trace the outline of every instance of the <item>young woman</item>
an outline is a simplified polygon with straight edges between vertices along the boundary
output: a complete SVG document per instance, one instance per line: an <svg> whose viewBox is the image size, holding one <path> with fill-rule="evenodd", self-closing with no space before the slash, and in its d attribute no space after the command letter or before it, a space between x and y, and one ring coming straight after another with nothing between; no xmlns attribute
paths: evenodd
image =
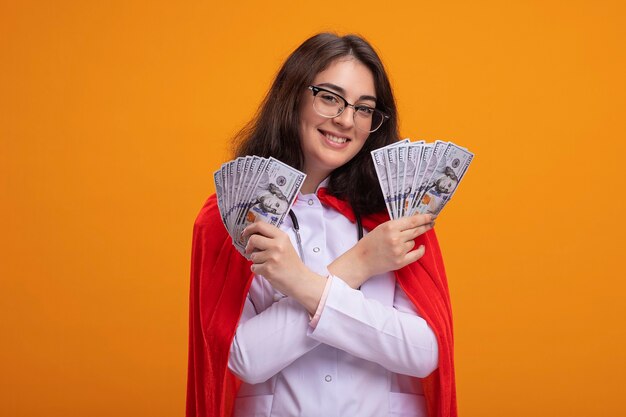
<svg viewBox="0 0 626 417"><path fill-rule="evenodd" d="M292 53L280 70L255 120L240 132L236 155L272 156L308 174L290 216L279 228L258 221L245 229L247 261L233 249L220 221L214 197L210 198L197 219L194 231L191 298L189 375L187 416L456 416L452 352L452 335L449 297L441 257L432 226L434 218L426 214L390 221L385 216L385 206L369 152L398 140L396 108L389 81L378 55L364 39L353 35L341 37L325 33L310 38Z"/></svg>

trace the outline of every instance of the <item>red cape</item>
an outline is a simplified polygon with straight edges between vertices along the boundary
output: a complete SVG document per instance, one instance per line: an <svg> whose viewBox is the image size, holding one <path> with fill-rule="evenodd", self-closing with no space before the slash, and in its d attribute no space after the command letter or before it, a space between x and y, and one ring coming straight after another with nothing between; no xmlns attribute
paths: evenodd
<svg viewBox="0 0 626 417"><path fill-rule="evenodd" d="M201 210L194 225L192 248L190 304L188 374L186 417L231 417L234 399L240 382L229 370L227 366L230 348L253 275L250 270L250 262L240 255L234 247L226 230L222 225L215 195L211 195ZM430 230L416 239L416 247L422 244L426 247L426 254L417 261L395 272L398 282L437 336L439 356L439 368L422 381L429 417L457 417L453 351L452 317L449 294L443 261L434 230ZM321 189L318 195L325 204L334 208L354 222L354 214L348 204L327 194ZM363 217L363 225L368 231L390 218L382 213Z"/></svg>

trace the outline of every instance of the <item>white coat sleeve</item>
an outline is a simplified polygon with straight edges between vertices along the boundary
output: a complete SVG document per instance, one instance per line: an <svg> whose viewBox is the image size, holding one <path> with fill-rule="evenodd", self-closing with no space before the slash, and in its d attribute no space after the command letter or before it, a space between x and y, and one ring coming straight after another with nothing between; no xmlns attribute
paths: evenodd
<svg viewBox="0 0 626 417"><path fill-rule="evenodd" d="M393 372L422 378L428 375L438 367L438 349L436 336L425 320L421 318L400 286L396 283L393 307L384 305L376 300L365 298L361 292L350 287L338 277L331 276L330 289L318 323L315 328L308 331L310 337L318 341L342 350L357 357L374 362Z"/></svg>
<svg viewBox="0 0 626 417"><path fill-rule="evenodd" d="M307 331L310 319L308 314L300 304L292 298L286 297L280 299L258 314L249 296L246 301L240 322L231 346L228 365L231 371L246 383L253 384L264 382L289 365L294 361L321 343L307 336Z"/></svg>

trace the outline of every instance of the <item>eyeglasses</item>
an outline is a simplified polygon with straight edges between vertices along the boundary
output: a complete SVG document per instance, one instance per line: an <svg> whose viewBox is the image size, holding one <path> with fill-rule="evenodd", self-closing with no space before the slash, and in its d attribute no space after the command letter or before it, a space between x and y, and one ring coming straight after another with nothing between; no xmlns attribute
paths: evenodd
<svg viewBox="0 0 626 417"><path fill-rule="evenodd" d="M367 132L373 132L380 128L384 121L390 117L378 109L364 105L355 105L351 104L343 97L322 87L312 86L307 87L312 91L314 97L313 106L316 112L321 116L328 118L335 118L342 114L347 107L354 108L353 116L355 127L359 130Z"/></svg>

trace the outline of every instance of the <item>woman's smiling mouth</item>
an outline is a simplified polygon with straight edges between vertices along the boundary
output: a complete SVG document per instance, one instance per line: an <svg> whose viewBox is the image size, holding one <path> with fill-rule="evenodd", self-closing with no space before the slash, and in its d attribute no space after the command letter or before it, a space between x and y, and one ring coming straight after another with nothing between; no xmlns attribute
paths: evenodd
<svg viewBox="0 0 626 417"><path fill-rule="evenodd" d="M331 142L338 144L343 144L349 141L350 141L350 139L346 137L337 136L328 132L327 132L320 130L321 133Z"/></svg>

